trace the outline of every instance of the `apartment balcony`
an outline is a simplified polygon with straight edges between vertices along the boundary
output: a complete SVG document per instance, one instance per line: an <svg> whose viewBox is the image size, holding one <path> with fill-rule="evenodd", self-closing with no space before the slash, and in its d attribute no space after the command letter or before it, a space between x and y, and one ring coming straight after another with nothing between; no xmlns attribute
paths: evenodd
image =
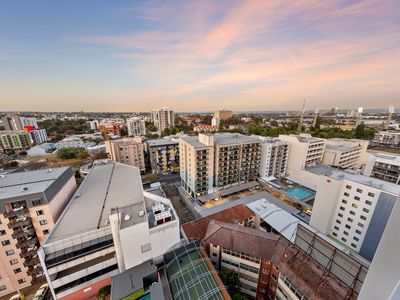
<svg viewBox="0 0 400 300"><path fill-rule="evenodd" d="M28 228L30 229L25 229L17 228L12 235L12 238L16 239L25 238L29 237L30 236L35 234L36 233L34 228L32 227Z"/></svg>
<svg viewBox="0 0 400 300"><path fill-rule="evenodd" d="M4 215L7 219L8 218L18 217L18 216L27 214L30 211L26 208L21 208L23 209L15 209L9 212L5 212Z"/></svg>
<svg viewBox="0 0 400 300"><path fill-rule="evenodd" d="M18 241L16 245L17 249L19 249L34 246L38 243L38 238L36 237L34 237L30 239L21 239L24 241Z"/></svg>
<svg viewBox="0 0 400 300"><path fill-rule="evenodd" d="M8 225L9 228L14 229L20 227L27 226L32 224L32 221L30 217L25 217L25 216L22 218L17 218L13 220L12 219Z"/></svg>
<svg viewBox="0 0 400 300"><path fill-rule="evenodd" d="M22 264L26 267L33 267L38 265L39 267L40 265L40 261L38 256L35 257L31 259L26 259L24 263Z"/></svg>
<svg viewBox="0 0 400 300"><path fill-rule="evenodd" d="M33 279L31 282L31 285L36 285L41 284L46 282L46 277L43 275L39 276L35 276L34 274Z"/></svg>
<svg viewBox="0 0 400 300"><path fill-rule="evenodd" d="M37 249L28 250L28 248L26 248L20 253L20 257L23 258L32 257L36 255L37 255L37 250L39 249L35 248Z"/></svg>
<svg viewBox="0 0 400 300"><path fill-rule="evenodd" d="M37 275L41 275L43 274L43 270L41 266L38 266L38 267L30 269L28 269L27 274L30 276Z"/></svg>

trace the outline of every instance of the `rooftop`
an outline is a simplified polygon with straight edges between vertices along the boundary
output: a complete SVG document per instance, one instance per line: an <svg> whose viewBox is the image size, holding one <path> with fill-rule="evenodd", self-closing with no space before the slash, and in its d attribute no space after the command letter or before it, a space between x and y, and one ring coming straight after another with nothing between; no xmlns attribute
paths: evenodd
<svg viewBox="0 0 400 300"><path fill-rule="evenodd" d="M0 178L0 200L25 195L45 192L57 179L65 173L69 171L72 175L72 169L69 167L59 167L61 168L48 169L14 173L2 175Z"/></svg>
<svg viewBox="0 0 400 300"><path fill-rule="evenodd" d="M261 141L257 138L253 136L249 136L240 134L232 133L215 133L217 134L213 134L214 138L214 141L215 145L227 145L245 143L250 143L257 142L261 143ZM197 148L206 147L210 147L200 142L198 136L184 136L186 137L182 137L182 139L193 146Z"/></svg>
<svg viewBox="0 0 400 300"><path fill-rule="evenodd" d="M107 222L112 208L119 207L123 208L140 203L143 205L144 199L139 169L132 166L105 160L96 162L74 195L48 237L47 244L61 239L107 226Z"/></svg>
<svg viewBox="0 0 400 300"><path fill-rule="evenodd" d="M173 139L163 138L159 139L155 139L147 140L146 142L150 147L161 146L174 145L178 145L178 141Z"/></svg>

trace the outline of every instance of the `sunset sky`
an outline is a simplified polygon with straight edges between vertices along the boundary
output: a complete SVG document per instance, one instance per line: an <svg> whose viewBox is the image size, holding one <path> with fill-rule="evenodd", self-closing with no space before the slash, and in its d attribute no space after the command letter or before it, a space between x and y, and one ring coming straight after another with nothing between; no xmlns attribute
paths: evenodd
<svg viewBox="0 0 400 300"><path fill-rule="evenodd" d="M159 106L168 105L177 111L210 111L220 108L228 108L235 111L280 110L299 110L305 97L308 109L337 107L354 108L361 106L368 108L383 108L391 104L400 107L400 33L399 0L387 1L293 0L233 1L15 1L9 0L0 3L0 110L75 111L146 111Z"/></svg>

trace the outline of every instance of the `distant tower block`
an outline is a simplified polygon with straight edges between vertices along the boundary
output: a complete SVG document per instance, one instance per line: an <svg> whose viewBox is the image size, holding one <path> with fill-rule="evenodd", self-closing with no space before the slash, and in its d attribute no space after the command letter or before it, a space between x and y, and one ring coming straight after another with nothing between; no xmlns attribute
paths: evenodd
<svg viewBox="0 0 400 300"><path fill-rule="evenodd" d="M394 112L394 106L392 105L390 105L388 109L388 117L387 121L385 125L385 129L389 129L390 123L392 119L392 116Z"/></svg>
<svg viewBox="0 0 400 300"><path fill-rule="evenodd" d="M297 129L298 132L301 132L302 131L303 119L305 111L305 98L303 102L303 107L301 112L299 121Z"/></svg>
<svg viewBox="0 0 400 300"><path fill-rule="evenodd" d="M319 110L317 107L314 112L314 115L313 122L312 126L315 128L319 115Z"/></svg>
<svg viewBox="0 0 400 300"><path fill-rule="evenodd" d="M363 109L363 107L359 107L357 112L357 116L356 125L357 126L361 124Z"/></svg>

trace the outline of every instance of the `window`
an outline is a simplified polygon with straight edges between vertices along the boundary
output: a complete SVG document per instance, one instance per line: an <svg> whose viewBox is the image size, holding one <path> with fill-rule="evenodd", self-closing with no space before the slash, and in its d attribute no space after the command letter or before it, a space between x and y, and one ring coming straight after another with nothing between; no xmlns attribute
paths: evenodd
<svg viewBox="0 0 400 300"><path fill-rule="evenodd" d="M345 192L344 195L347 197L349 197L349 193Z"/></svg>
<svg viewBox="0 0 400 300"><path fill-rule="evenodd" d="M13 259L9 261L11 265L17 264L18 263L18 259Z"/></svg>
<svg viewBox="0 0 400 300"><path fill-rule="evenodd" d="M347 237L349 234L347 231L343 231L343 235L344 233Z"/></svg>
<svg viewBox="0 0 400 300"><path fill-rule="evenodd" d="M44 215L44 211L43 210L39 210L37 211L36 212L37 216L39 216Z"/></svg>
<svg viewBox="0 0 400 300"><path fill-rule="evenodd" d="M347 200L342 199L342 203L345 204L349 203L348 202Z"/></svg>
<svg viewBox="0 0 400 300"><path fill-rule="evenodd" d="M51 230L47 229L42 231L44 235L46 235L50 233L50 231Z"/></svg>
<svg viewBox="0 0 400 300"><path fill-rule="evenodd" d="M341 221L340 220L336 220L337 225L338 224L341 224Z"/></svg>
<svg viewBox="0 0 400 300"><path fill-rule="evenodd" d="M335 231L336 230L339 230L339 227L338 226L334 226Z"/></svg>
<svg viewBox="0 0 400 300"><path fill-rule="evenodd" d="M212 253L213 257L217 257L217 253L214 252Z"/></svg>
<svg viewBox="0 0 400 300"><path fill-rule="evenodd" d="M352 190L350 189L353 188L349 185L346 185L346 189Z"/></svg>
<svg viewBox="0 0 400 300"><path fill-rule="evenodd" d="M17 274L21 272L22 272L21 268L18 268L13 270L15 274Z"/></svg>
<svg viewBox="0 0 400 300"><path fill-rule="evenodd" d="M373 193L369 192L368 195L370 197L374 197L376 195Z"/></svg>
<svg viewBox="0 0 400 300"><path fill-rule="evenodd" d="M147 243L147 244L141 246L141 250L143 254L144 253L151 250L151 243Z"/></svg>
<svg viewBox="0 0 400 300"><path fill-rule="evenodd" d="M363 220L366 220L367 219L366 216L362 215L359 217Z"/></svg>
<svg viewBox="0 0 400 300"><path fill-rule="evenodd" d="M362 193L364 191L362 189L358 188L356 190L357 193Z"/></svg>
<svg viewBox="0 0 400 300"><path fill-rule="evenodd" d="M353 219L352 218L348 218L347 220L352 223L353 221Z"/></svg>
<svg viewBox="0 0 400 300"><path fill-rule="evenodd" d="M353 248L357 248L357 246L353 243L351 243L351 245Z"/></svg>
<svg viewBox="0 0 400 300"><path fill-rule="evenodd" d="M13 249L9 249L11 250L7 250L6 253L7 256L13 255L15 253Z"/></svg>
<svg viewBox="0 0 400 300"><path fill-rule="evenodd" d="M347 242L347 239L343 237L340 239L344 242Z"/></svg>
<svg viewBox="0 0 400 300"><path fill-rule="evenodd" d="M9 240L5 240L1 242L2 246L5 246L10 245L10 241Z"/></svg>
<svg viewBox="0 0 400 300"><path fill-rule="evenodd" d="M356 228L355 232L360 235L361 235L361 231L357 229Z"/></svg>
<svg viewBox="0 0 400 300"><path fill-rule="evenodd" d="M372 201L367 200L364 202L368 205L372 205Z"/></svg>
<svg viewBox="0 0 400 300"><path fill-rule="evenodd" d="M369 209L365 208L363 208L363 212L369 213Z"/></svg>
<svg viewBox="0 0 400 300"><path fill-rule="evenodd" d="M335 232L331 233L333 234L333 236L337 237L337 233Z"/></svg>
<svg viewBox="0 0 400 300"><path fill-rule="evenodd" d="M358 208L358 205L354 203L352 205L353 208Z"/></svg>
<svg viewBox="0 0 400 300"><path fill-rule="evenodd" d="M26 279L24 278L20 279L18 281L19 284L22 284L26 282Z"/></svg>
<svg viewBox="0 0 400 300"><path fill-rule="evenodd" d="M362 228L364 227L364 224L362 223L358 223L358 226Z"/></svg>
<svg viewBox="0 0 400 300"><path fill-rule="evenodd" d="M341 206L340 205L340 210L345 211L345 207Z"/></svg>
<svg viewBox="0 0 400 300"><path fill-rule="evenodd" d="M352 238L356 241L359 241L359 238L355 236Z"/></svg>
<svg viewBox="0 0 400 300"><path fill-rule="evenodd" d="M352 215L355 215L355 212L354 211L350 211L351 216Z"/></svg>
<svg viewBox="0 0 400 300"><path fill-rule="evenodd" d="M41 226L46 225L47 224L47 220L40 220L39 222Z"/></svg>
<svg viewBox="0 0 400 300"><path fill-rule="evenodd" d="M3 291L7 289L6 285L0 285L0 291Z"/></svg>
<svg viewBox="0 0 400 300"><path fill-rule="evenodd" d="M354 196L354 199L358 201L360 200L360 197L356 196Z"/></svg>
<svg viewBox="0 0 400 300"><path fill-rule="evenodd" d="M43 202L40 198L39 200L33 200L32 203L33 206L41 205Z"/></svg>
<svg viewBox="0 0 400 300"><path fill-rule="evenodd" d="M0 236L7 234L6 233L6 231L4 230L0 230Z"/></svg>
<svg viewBox="0 0 400 300"><path fill-rule="evenodd" d="M344 226L348 229L351 229L351 226L347 224L347 225Z"/></svg>
<svg viewBox="0 0 400 300"><path fill-rule="evenodd" d="M339 217L343 217L343 214L339 213L338 214Z"/></svg>

